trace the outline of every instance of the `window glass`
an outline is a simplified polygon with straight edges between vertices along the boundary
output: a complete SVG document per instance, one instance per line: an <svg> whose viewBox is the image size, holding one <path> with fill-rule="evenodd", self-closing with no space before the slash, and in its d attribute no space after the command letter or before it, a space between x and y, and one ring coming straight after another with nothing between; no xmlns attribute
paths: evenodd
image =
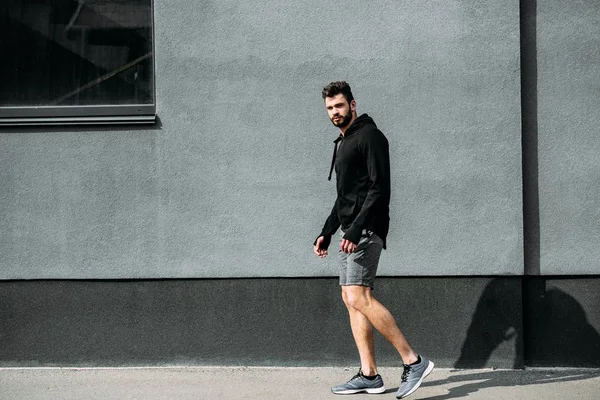
<svg viewBox="0 0 600 400"><path fill-rule="evenodd" d="M0 66L0 117L25 117L147 114L154 106L153 16L151 0L1 0L0 11L0 48L2 55ZM119 106L130 106L120 110Z"/></svg>

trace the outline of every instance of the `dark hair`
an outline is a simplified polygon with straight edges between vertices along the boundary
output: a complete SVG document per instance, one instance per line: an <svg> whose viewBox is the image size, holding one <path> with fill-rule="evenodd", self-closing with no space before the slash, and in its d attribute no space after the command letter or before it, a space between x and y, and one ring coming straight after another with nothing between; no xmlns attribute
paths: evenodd
<svg viewBox="0 0 600 400"><path fill-rule="evenodd" d="M341 93L342 93L348 102L349 105L354 98L351 89L348 83L344 81L335 81L337 82L332 82L323 89L322 94L323 100L327 97L333 97Z"/></svg>

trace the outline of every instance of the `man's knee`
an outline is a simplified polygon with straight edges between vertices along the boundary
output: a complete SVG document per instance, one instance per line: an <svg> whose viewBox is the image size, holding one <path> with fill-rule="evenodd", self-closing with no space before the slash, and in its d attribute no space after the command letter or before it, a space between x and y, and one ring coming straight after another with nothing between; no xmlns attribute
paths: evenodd
<svg viewBox="0 0 600 400"><path fill-rule="evenodd" d="M346 292L346 286L342 286L341 289L341 294L343 302L347 305L348 305L348 298Z"/></svg>
<svg viewBox="0 0 600 400"><path fill-rule="evenodd" d="M342 296L343 300L347 307L351 307L359 311L364 308L369 306L371 300L370 293L371 288L364 286L344 286L342 292Z"/></svg>

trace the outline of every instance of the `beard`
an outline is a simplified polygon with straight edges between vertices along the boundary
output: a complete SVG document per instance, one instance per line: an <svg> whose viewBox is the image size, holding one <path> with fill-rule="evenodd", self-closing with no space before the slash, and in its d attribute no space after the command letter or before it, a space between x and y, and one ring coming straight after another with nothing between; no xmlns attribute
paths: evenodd
<svg viewBox="0 0 600 400"><path fill-rule="evenodd" d="M350 122L352 118L352 111L349 109L347 114L345 115L338 114L334 115L331 119L333 125L339 128L345 128ZM335 117L341 117L341 119L334 120Z"/></svg>

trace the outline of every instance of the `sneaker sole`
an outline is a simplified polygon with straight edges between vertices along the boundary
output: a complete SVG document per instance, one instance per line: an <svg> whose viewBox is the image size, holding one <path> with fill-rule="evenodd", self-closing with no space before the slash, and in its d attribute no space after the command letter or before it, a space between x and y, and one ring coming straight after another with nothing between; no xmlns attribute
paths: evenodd
<svg viewBox="0 0 600 400"><path fill-rule="evenodd" d="M407 393L399 397L397 395L396 399L401 399L406 397L415 392L420 386L423 380L431 373L434 368L434 363L430 361L429 360L429 364L422 376L415 386Z"/></svg>
<svg viewBox="0 0 600 400"><path fill-rule="evenodd" d="M384 393L386 389L385 386L383 386L378 388L358 389L347 390L334 392L333 390L332 393L340 395L347 395L360 393L365 392L369 394L379 394Z"/></svg>

